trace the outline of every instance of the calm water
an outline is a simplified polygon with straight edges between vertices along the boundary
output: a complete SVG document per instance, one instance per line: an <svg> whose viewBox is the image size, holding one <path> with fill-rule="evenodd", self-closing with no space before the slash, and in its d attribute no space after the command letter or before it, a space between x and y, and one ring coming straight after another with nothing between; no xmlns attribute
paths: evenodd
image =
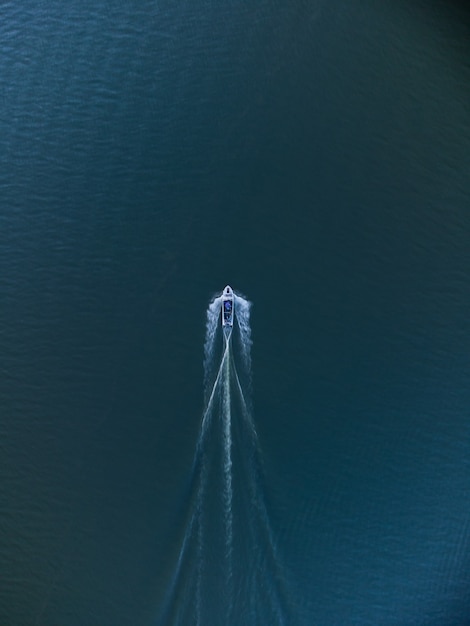
<svg viewBox="0 0 470 626"><path fill-rule="evenodd" d="M256 534L242 533L253 522L249 506L234 491L233 520L246 549L233 552L233 584L255 571L276 584L283 611L273 617L265 601L247 613L243 587L222 596L206 582L228 575L217 538L204 544L204 588L205 626L219 626L226 602L231 605L229 625L284 624L304 626L464 626L470 623L470 286L470 33L467 15L443 3L349 1L169 2L98 3L85 0L39 2L3 2L1 22L0 210L0 625L5 626L190 626L198 617L184 582L198 566L199 552L189 555L175 584L175 574L189 520L191 471L204 408L203 349L207 303L228 283L252 301L252 401L264 478L259 480L274 552L259 564ZM248 466L246 449L234 437L233 466ZM163 610L173 587L184 616ZM213 466L208 491L216 500L219 488ZM221 434L214 430L209 444L221 454Z"/></svg>

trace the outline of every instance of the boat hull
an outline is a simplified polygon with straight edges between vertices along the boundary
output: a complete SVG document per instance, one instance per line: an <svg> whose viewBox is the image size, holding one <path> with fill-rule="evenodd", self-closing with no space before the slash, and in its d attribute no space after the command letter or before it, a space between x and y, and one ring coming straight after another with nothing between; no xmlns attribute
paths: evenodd
<svg viewBox="0 0 470 626"><path fill-rule="evenodd" d="M234 300L234 295L233 291L230 286L227 285L224 289L222 294L221 317L221 321L224 334L227 340L229 339L233 328L235 303Z"/></svg>

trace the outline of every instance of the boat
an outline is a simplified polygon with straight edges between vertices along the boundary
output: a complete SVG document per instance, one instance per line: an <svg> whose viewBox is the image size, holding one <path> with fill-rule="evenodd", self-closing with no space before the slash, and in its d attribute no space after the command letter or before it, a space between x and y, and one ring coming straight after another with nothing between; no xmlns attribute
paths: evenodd
<svg viewBox="0 0 470 626"><path fill-rule="evenodd" d="M234 295L233 291L230 286L227 285L223 290L222 299L221 315L222 317L222 327L227 338L230 336L233 327L234 315Z"/></svg>

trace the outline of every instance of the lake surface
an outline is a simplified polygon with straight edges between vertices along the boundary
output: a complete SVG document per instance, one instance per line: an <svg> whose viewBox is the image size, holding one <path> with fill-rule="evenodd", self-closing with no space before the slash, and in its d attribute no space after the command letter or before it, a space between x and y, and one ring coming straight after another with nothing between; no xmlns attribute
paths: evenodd
<svg viewBox="0 0 470 626"><path fill-rule="evenodd" d="M39 2L3 2L0 32L2 111L0 118L0 447L0 625L5 626L134 626L290 624L297 626L464 626L470 623L470 63L470 22L464 8L439 2L278 2L161 2L99 3L83 0ZM217 466L227 452L220 428L207 431L214 460L198 507L215 528L184 560L186 537L191 535L192 473L205 405L203 362L207 306L227 283L251 302L252 382L241 380L258 438L256 473L236 482L238 467L252 468L240 429L241 404L232 416L233 501L229 512ZM253 610L239 585L257 575L260 597ZM219 531L227 538L228 519L234 524L230 577ZM196 575L202 579L203 623L190 593ZM254 483L264 508L251 508L246 496ZM264 540L269 558L258 559Z"/></svg>

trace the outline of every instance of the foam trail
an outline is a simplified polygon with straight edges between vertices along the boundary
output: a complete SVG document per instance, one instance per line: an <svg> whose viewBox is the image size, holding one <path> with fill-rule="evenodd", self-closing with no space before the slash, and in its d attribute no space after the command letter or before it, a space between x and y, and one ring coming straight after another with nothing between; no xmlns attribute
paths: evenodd
<svg viewBox="0 0 470 626"><path fill-rule="evenodd" d="M265 561L263 569L266 569L271 572L271 577L263 580L265 591L270 600L272 609L276 612L278 623L281 625L288 623L287 599L289 595L285 586L285 580L280 563L277 547L268 512L263 494L263 483L260 453L259 447L256 445L252 452L251 464L252 470L252 480L249 484L249 488L252 502L257 513L257 525L259 532L259 539L263 538L263 544L266 548L265 553Z"/></svg>
<svg viewBox="0 0 470 626"><path fill-rule="evenodd" d="M228 603L229 603L227 615L230 616L232 596L231 589L232 575L233 529L233 515L232 511L233 499L232 472L232 461L231 414L230 381L230 342L227 341L224 356L224 373L225 375L223 393L223 429L224 451L224 497L225 519L225 531L226 535L225 539L227 566L227 583Z"/></svg>
<svg viewBox="0 0 470 626"><path fill-rule="evenodd" d="M189 543L191 539L195 517L196 516L192 515L186 530L178 556L178 558L171 582L164 601L164 607L161 613L161 617L159 622L160 626L164 626L168 623L169 615L174 608L177 587L182 577L183 565L184 561L189 550Z"/></svg>
<svg viewBox="0 0 470 626"><path fill-rule="evenodd" d="M198 492L197 511L196 509L198 526L197 531L197 553L196 576L196 625L201 626L202 596L203 559L204 558L203 547L203 536L204 532L203 525L203 514L202 507L204 500L206 481L206 466L203 462L203 467L200 486Z"/></svg>
<svg viewBox="0 0 470 626"><path fill-rule="evenodd" d="M188 512L185 524L186 530L181 541L169 590L164 599L161 626L168 624L205 626L209 623L239 623L283 625L289 623L289 603L285 577L280 563L275 533L270 520L262 467L262 456L251 408L251 353L250 302L240 295L234 294L234 316L231 337L227 339L221 324L222 295L215 297L208 306L204 347L204 405L189 484ZM254 560L249 572L244 572L240 567L244 556Z"/></svg>
<svg viewBox="0 0 470 626"><path fill-rule="evenodd" d="M251 302L242 297L235 294L234 296L235 300L235 317L238 326L240 337L240 346L247 373L250 374L251 370L251 349L252 341L251 337L250 316Z"/></svg>
<svg viewBox="0 0 470 626"><path fill-rule="evenodd" d="M210 384L209 380L212 374L214 349L215 347L215 341L222 301L222 296L220 296L215 298L210 304L207 311L206 324L206 333L204 347L204 383L206 391L209 384Z"/></svg>
<svg viewBox="0 0 470 626"><path fill-rule="evenodd" d="M202 444L204 437L206 431L212 414L211 411L213 402L218 385L223 373L224 362L225 356L224 352L224 358L221 364L215 381L204 412L203 414L201 430L200 436L198 441L197 448L199 449Z"/></svg>
<svg viewBox="0 0 470 626"><path fill-rule="evenodd" d="M257 440L257 435L255 426L247 403L243 391L239 378L238 373L232 358L233 370L238 389L242 403L243 409L243 413L244 417L248 424L251 430L253 437Z"/></svg>

